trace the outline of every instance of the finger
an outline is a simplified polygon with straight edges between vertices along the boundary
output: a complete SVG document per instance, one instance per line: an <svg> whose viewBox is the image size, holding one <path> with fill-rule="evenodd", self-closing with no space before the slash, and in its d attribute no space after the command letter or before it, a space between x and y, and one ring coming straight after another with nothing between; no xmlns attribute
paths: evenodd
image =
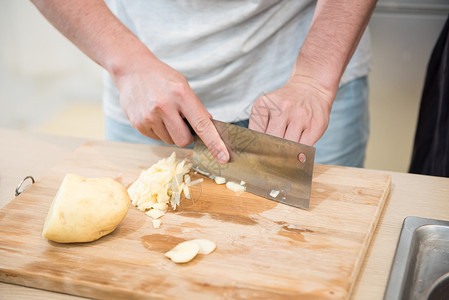
<svg viewBox="0 0 449 300"><path fill-rule="evenodd" d="M161 140L161 138L155 133L150 125L146 123L134 123L136 124L131 124L133 128L134 128L140 132L143 135L155 140Z"/></svg>
<svg viewBox="0 0 449 300"><path fill-rule="evenodd" d="M175 144L174 143L167 130L165 127L165 125L162 120L158 119L151 121L144 124L143 129L141 128L137 129L143 134L152 138L155 138L149 134L153 135L153 134L157 136L156 140L161 140L167 144L171 145Z"/></svg>
<svg viewBox="0 0 449 300"><path fill-rule="evenodd" d="M328 117L325 116L320 119L320 122L310 122L310 124L305 127L299 140L300 143L307 145L312 146L322 137L326 130L328 125Z"/></svg>
<svg viewBox="0 0 449 300"><path fill-rule="evenodd" d="M229 162L229 153L225 145L217 131L211 120L211 116L195 95L192 95L190 100L187 102L191 105L185 105L181 107L181 111L194 130L198 135L207 147L213 156L218 162L223 164Z"/></svg>
<svg viewBox="0 0 449 300"><path fill-rule="evenodd" d="M152 127L153 131L160 137L162 141L169 145L173 145L174 143L174 142L166 128L166 125L161 120L160 124L157 125L159 126Z"/></svg>
<svg viewBox="0 0 449 300"><path fill-rule="evenodd" d="M319 139L322 135L323 134L318 132L318 131L311 129L307 130L304 130L299 140L299 143L304 144L309 146L313 146Z"/></svg>
<svg viewBox="0 0 449 300"><path fill-rule="evenodd" d="M166 121L164 121L166 128L172 139L175 144L180 147L185 147L189 145L193 142L193 137L187 125L184 120L180 114L173 114L166 117Z"/></svg>
<svg viewBox="0 0 449 300"><path fill-rule="evenodd" d="M270 118L267 126L266 133L271 135L283 138L285 134L287 126L286 122L284 119L275 117L277 118Z"/></svg>
<svg viewBox="0 0 449 300"><path fill-rule="evenodd" d="M286 129L284 136L285 139L295 142L299 142L300 139L304 129L304 125L302 123L293 121L289 123Z"/></svg>
<svg viewBox="0 0 449 300"><path fill-rule="evenodd" d="M146 134L145 135L155 140L161 140L154 132L151 128L146 132Z"/></svg>
<svg viewBox="0 0 449 300"><path fill-rule="evenodd" d="M252 107L249 122L248 128L254 130L261 132L265 132L267 128L269 120L269 111L264 104L264 95L255 101L255 102Z"/></svg>
<svg viewBox="0 0 449 300"><path fill-rule="evenodd" d="M179 105L167 101L163 105L159 107L158 115L162 118L162 122L167 133L173 143L180 147L184 147L187 146L193 142L193 138L189 129L182 116L182 112L180 110Z"/></svg>

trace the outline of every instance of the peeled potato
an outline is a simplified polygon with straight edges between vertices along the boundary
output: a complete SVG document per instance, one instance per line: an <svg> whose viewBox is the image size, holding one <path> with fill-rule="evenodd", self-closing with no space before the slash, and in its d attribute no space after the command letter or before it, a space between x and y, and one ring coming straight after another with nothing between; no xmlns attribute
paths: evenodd
<svg viewBox="0 0 449 300"><path fill-rule="evenodd" d="M129 208L131 201L125 188L118 182L110 178L87 178L74 174L67 174L64 178L62 183L54 199L46 218L42 234L44 238L61 243L88 242L96 240L103 236L112 232L125 217Z"/></svg>

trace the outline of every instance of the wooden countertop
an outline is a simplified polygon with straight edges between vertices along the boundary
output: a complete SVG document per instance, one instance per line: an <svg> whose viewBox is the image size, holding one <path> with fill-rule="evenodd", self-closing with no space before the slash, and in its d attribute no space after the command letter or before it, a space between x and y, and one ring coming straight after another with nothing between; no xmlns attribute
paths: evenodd
<svg viewBox="0 0 449 300"><path fill-rule="evenodd" d="M380 172L392 175L392 186L390 196L383 213L369 249L353 294L353 299L382 299L388 279L391 265L404 218L408 216L416 216L435 219L448 220L449 204L449 178L443 178L402 173L372 170L375 172ZM15 186L26 176L31 175L37 180L45 174L53 166L61 162L77 148L86 141L78 138L42 135L0 128L0 136L2 143L0 150L0 208L14 198ZM10 284L0 283L0 299L74 299L79 297L66 295Z"/></svg>

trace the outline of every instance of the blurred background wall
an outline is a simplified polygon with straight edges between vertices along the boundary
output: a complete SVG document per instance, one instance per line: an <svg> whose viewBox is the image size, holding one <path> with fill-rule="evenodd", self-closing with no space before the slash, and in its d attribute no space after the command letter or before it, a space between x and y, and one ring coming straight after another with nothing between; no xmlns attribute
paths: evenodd
<svg viewBox="0 0 449 300"><path fill-rule="evenodd" d="M0 102L1 106L0 115L0 127L56 133L91 137L103 136L103 121L101 113L101 97L102 93L101 68L90 60L50 25L29 1L21 0L0 0Z"/></svg>
<svg viewBox="0 0 449 300"><path fill-rule="evenodd" d="M29 1L19 0L0 0L0 127L24 130L44 133L76 136L94 139L103 139L103 119L101 107L102 84L101 79L101 68L90 60L50 25ZM370 79L371 136L369 141L366 164L367 168L407 172L410 159L422 88L427 64L431 51L449 12L449 4L447 0L380 0L370 23L373 51L373 68Z"/></svg>

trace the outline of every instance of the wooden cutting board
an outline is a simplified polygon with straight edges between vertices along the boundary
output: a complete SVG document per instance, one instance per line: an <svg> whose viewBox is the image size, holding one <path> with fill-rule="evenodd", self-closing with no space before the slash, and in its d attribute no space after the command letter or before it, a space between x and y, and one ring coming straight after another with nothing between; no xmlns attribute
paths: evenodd
<svg viewBox="0 0 449 300"><path fill-rule="evenodd" d="M40 237L44 221L51 203L65 174L71 172L87 177L111 177L128 187L142 171L160 159L169 156L173 148L106 142L89 142L78 149L73 156L51 170L48 174L3 208L0 212L0 281L95 298L116 299L148 298L209 299L344 299L349 297L370 241L388 195L391 182L390 176L355 168L315 165L310 210L303 210L284 205L247 193L237 194L207 179L191 188L192 199L183 199L178 210L168 212L162 219L162 227L154 230L151 218L131 206L126 217L114 232L94 242L77 244L57 244ZM163 254L181 241L203 237L217 243L217 250L206 256L200 255L187 264L174 264ZM176 149L179 158L193 156L190 150Z"/></svg>

